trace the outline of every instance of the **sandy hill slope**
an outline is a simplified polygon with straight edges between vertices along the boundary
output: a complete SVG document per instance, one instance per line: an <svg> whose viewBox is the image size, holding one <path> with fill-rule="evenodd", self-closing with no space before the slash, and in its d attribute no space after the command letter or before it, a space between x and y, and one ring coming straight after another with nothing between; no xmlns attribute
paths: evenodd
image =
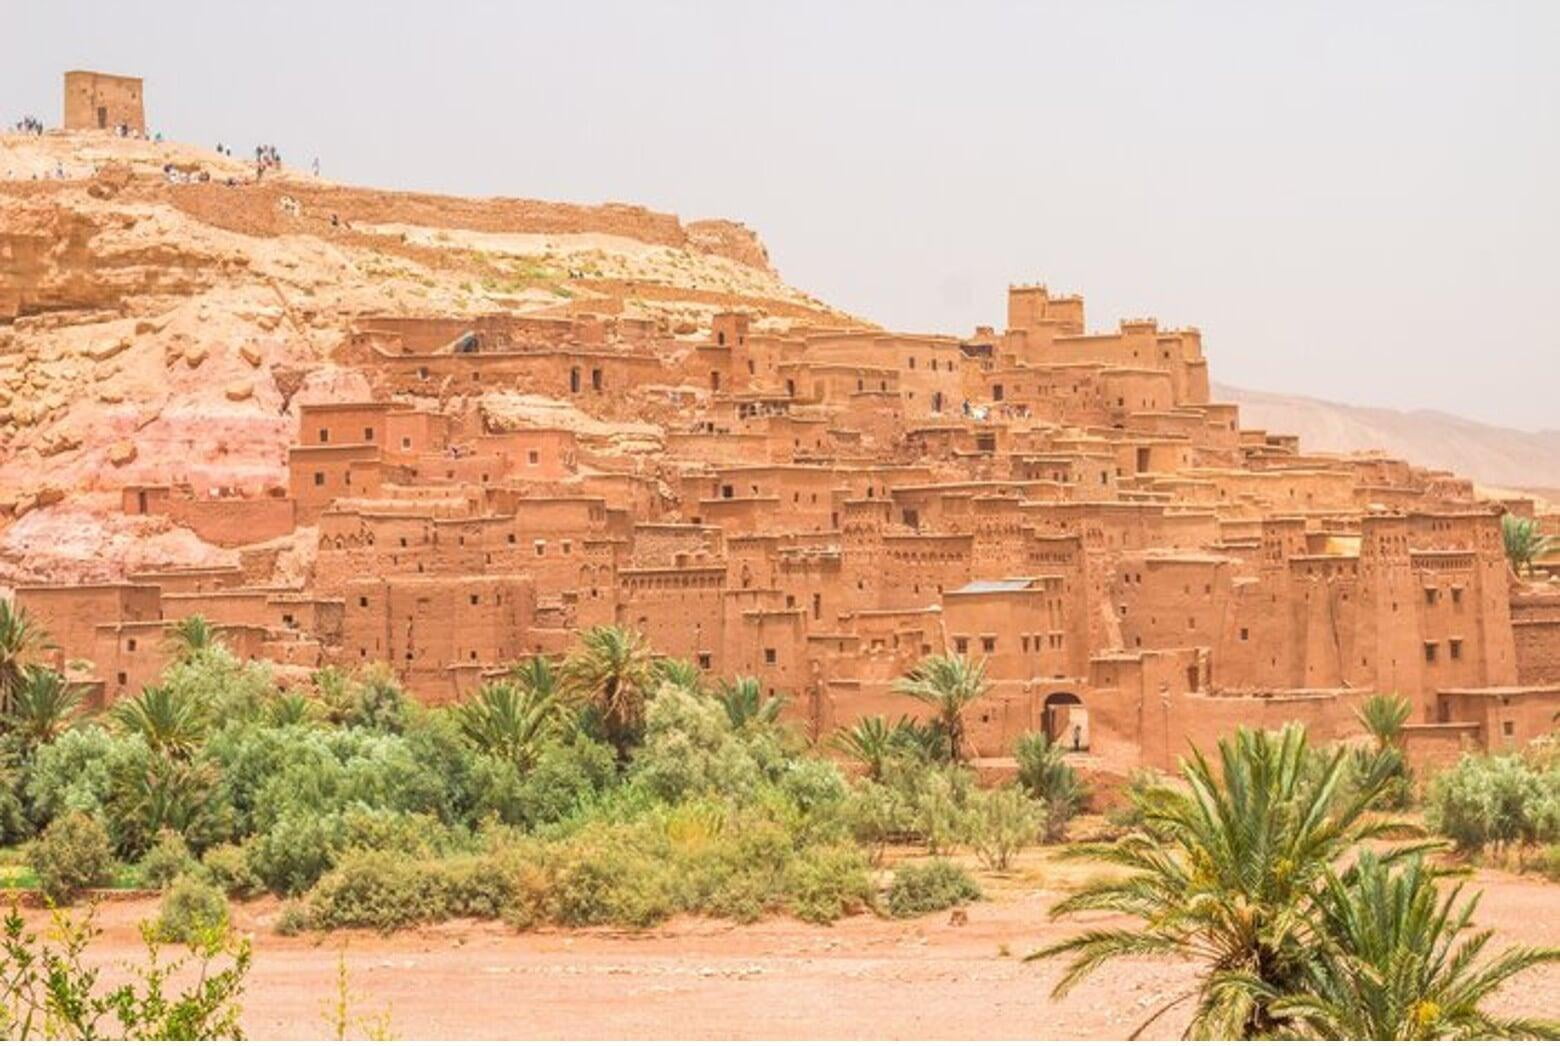
<svg viewBox="0 0 1560 1046"><path fill-rule="evenodd" d="M1487 486L1502 486L1530 490L1560 487L1560 430L1532 432L1486 424L1435 411L1408 411L1347 405L1320 400L1215 385L1214 398L1240 405L1242 426L1298 435L1304 447L1325 451L1381 450L1419 464L1449 469Z"/></svg>
<svg viewBox="0 0 1560 1046"><path fill-rule="evenodd" d="M739 223L719 219L691 221L627 204L582 205L507 198L472 199L341 186L288 170L270 170L257 183L253 165L194 146L117 138L100 132L0 137L0 505L0 561L37 563L66 549L147 548L181 535L105 534L101 528L131 526L107 511L125 484L187 482L197 490L281 484L300 403L368 397L361 374L331 361L355 319L364 315L473 316L496 312L560 316L591 314L645 318L692 345L707 333L714 312L741 306L762 325L793 321L861 325L781 280L757 236ZM174 559L199 561L186 547Z"/></svg>

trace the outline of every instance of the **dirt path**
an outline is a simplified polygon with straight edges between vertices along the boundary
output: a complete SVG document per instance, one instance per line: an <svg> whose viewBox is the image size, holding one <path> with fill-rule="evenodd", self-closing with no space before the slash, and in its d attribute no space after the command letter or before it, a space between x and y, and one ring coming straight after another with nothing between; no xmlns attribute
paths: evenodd
<svg viewBox="0 0 1560 1046"><path fill-rule="evenodd" d="M822 928L780 918L745 927L686 917L647 933L554 930L519 934L492 923L457 922L387 937L359 932L283 939L268 928L278 907L272 900L241 907L236 925L254 936L256 959L243 1006L246 1033L254 1038L308 1038L329 1035L338 957L345 946L356 1018L388 1014L389 1030L400 1038L1078 1038L1126 1036L1150 1012L1193 983L1194 971L1186 965L1147 961L1114 963L1062 1001L1049 998L1060 962L1022 963L1022 955L1071 931L1078 923L1051 924L1044 912L1058 893L1014 882L1000 898L970 906L966 924L954 925L947 913L901 922L861 916ZM1560 939L1560 887L1503 873L1480 872L1474 884L1485 891L1480 923L1497 928L1499 943L1553 944ZM98 914L104 934L94 948L94 957L118 964L138 956L135 924L153 911L152 901L106 904ZM1560 1016L1560 978L1529 974L1508 993L1527 1013ZM1178 1036L1184 1016L1174 1013L1150 1030L1159 1037Z"/></svg>

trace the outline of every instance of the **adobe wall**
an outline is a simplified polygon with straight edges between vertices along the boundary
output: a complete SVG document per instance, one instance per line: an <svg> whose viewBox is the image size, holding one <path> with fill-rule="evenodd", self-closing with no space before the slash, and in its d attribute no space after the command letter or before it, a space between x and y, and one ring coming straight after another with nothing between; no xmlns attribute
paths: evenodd
<svg viewBox="0 0 1560 1046"><path fill-rule="evenodd" d="M157 622L163 620L162 591L158 585L125 583L121 584L53 586L19 586L13 594L17 607L26 612L62 652L65 658L92 658L95 652L99 625L108 622Z"/></svg>

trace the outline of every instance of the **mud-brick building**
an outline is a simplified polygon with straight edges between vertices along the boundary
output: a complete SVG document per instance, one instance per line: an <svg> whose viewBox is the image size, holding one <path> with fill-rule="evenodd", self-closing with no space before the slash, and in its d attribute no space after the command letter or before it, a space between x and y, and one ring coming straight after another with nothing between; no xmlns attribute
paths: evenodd
<svg viewBox="0 0 1560 1046"><path fill-rule="evenodd" d="M143 86L141 78L83 70L73 70L64 73L64 112L63 125L66 130L116 130L122 127L139 136L146 133Z"/></svg>

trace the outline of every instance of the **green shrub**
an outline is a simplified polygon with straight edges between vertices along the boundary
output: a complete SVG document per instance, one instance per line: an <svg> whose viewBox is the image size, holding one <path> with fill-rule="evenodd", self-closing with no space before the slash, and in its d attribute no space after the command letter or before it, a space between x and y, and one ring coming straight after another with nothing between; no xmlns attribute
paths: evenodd
<svg viewBox="0 0 1560 1046"><path fill-rule="evenodd" d="M864 780L855 787L841 808L840 817L852 837L867 849L874 864L879 862L888 843L915 836L916 809L911 799L900 790L872 780Z"/></svg>
<svg viewBox="0 0 1560 1046"><path fill-rule="evenodd" d="M227 898L219 887L200 874L185 874L176 879L164 894L156 926L158 939L169 942L192 943L206 935L222 931L226 928L229 918Z"/></svg>
<svg viewBox="0 0 1560 1046"><path fill-rule="evenodd" d="M340 816L322 816L302 811L286 814L263 833L250 839L247 844L248 864L254 875L271 891L286 896L296 896L308 890L329 870L339 849L342 833Z"/></svg>
<svg viewBox="0 0 1560 1046"><path fill-rule="evenodd" d="M1541 850L1535 863L1536 869L1547 878L1555 881L1560 882L1560 844L1550 844Z"/></svg>
<svg viewBox="0 0 1560 1046"><path fill-rule="evenodd" d="M963 768L925 765L906 768L902 776L890 773L891 786L907 794L914 809L913 823L916 832L932 854L944 853L959 842L964 833L965 810L975 787L973 775Z"/></svg>
<svg viewBox="0 0 1560 1046"><path fill-rule="evenodd" d="M444 862L445 888L450 915L501 919L518 929L528 929L546 922L551 918L551 877L534 845L501 847L481 854L458 857Z"/></svg>
<svg viewBox="0 0 1560 1046"><path fill-rule="evenodd" d="M1042 732L1031 732L1020 737L1015 746L1019 785L1029 795L1045 804L1046 816L1044 835L1047 842L1058 842L1065 838L1067 824L1082 808L1087 798L1086 789L1072 766L1066 762L1064 752Z"/></svg>
<svg viewBox="0 0 1560 1046"><path fill-rule="evenodd" d="M552 743L543 748L534 767L525 775L515 794L520 812L519 819L511 822L534 826L560 822L611 785L616 780L616 754L610 746L581 735L565 743Z"/></svg>
<svg viewBox="0 0 1560 1046"><path fill-rule="evenodd" d="M128 769L144 768L150 755L144 739L133 735L115 735L95 724L68 731L36 750L26 784L30 817L35 824L46 824L70 811L100 814L113 793L113 783Z"/></svg>
<svg viewBox="0 0 1560 1046"><path fill-rule="evenodd" d="M279 911L272 927L278 935L286 937L296 936L310 929L308 907L304 901L294 899L286 902Z"/></svg>
<svg viewBox="0 0 1560 1046"><path fill-rule="evenodd" d="M27 849L28 862L38 877L40 887L48 899L56 903L67 903L84 889L109 885L114 871L114 855L108 834L99 819L83 812L71 812L55 820Z"/></svg>
<svg viewBox="0 0 1560 1046"><path fill-rule="evenodd" d="M776 780L779 791L792 801L801 812L815 816L830 816L836 814L847 798L848 787L844 776L835 764L826 760L805 758L790 761Z"/></svg>
<svg viewBox="0 0 1560 1046"><path fill-rule="evenodd" d="M944 859L933 859L927 861L901 865L895 869L888 893L887 904L889 913L898 919L946 909L965 902L980 899L981 893L978 886L962 868Z"/></svg>
<svg viewBox="0 0 1560 1046"><path fill-rule="evenodd" d="M798 854L787 864L785 878L791 913L806 921L827 924L843 916L865 910L871 906L874 896L870 878L870 864L861 850L852 846L836 845L815 847Z"/></svg>
<svg viewBox="0 0 1560 1046"><path fill-rule="evenodd" d="M1450 769L1436 776L1429 785L1426 812L1429 825L1465 850L1477 850L1485 846L1528 845L1560 841L1560 769L1539 767L1516 755L1467 755Z"/></svg>
<svg viewBox="0 0 1560 1046"><path fill-rule="evenodd" d="M985 792L978 792L971 796L965 818L965 841L972 847L983 864L989 869L1004 870L1009 867L1013 856L1024 847L1035 843L1047 820L1045 804L1030 798L1016 788L1004 788Z"/></svg>
<svg viewBox="0 0 1560 1046"><path fill-rule="evenodd" d="M674 888L676 871L666 859L666 847L651 825L640 823L624 825L604 825L569 839L555 850L553 858L554 910L559 923L578 926L604 924L649 926L680 910Z"/></svg>
<svg viewBox="0 0 1560 1046"><path fill-rule="evenodd" d="M739 733L732 725L723 705L712 696L665 684L646 705L643 741L634 754L632 776L653 795L668 802L704 795L719 795L731 798L750 797L784 759L777 743L767 735Z"/></svg>
<svg viewBox="0 0 1560 1046"><path fill-rule="evenodd" d="M186 658L172 662L164 672L161 682L179 698L193 701L217 722L252 721L259 717L277 695L271 666L267 662L242 660L219 644L199 649Z"/></svg>
<svg viewBox="0 0 1560 1046"><path fill-rule="evenodd" d="M244 898L254 896L263 891L264 885L250 867L248 853L243 846L228 843L213 847L201 856L201 864L208 878L229 896Z"/></svg>
<svg viewBox="0 0 1560 1046"><path fill-rule="evenodd" d="M309 925L316 928L365 927L386 931L445 918L449 913L446 885L431 862L413 861L396 854L374 851L349 851L312 889L307 897Z"/></svg>
<svg viewBox="0 0 1560 1046"><path fill-rule="evenodd" d="M170 829L164 829L158 833L153 844L139 862L140 879L145 886L158 889L166 888L182 875L198 866L182 835Z"/></svg>

